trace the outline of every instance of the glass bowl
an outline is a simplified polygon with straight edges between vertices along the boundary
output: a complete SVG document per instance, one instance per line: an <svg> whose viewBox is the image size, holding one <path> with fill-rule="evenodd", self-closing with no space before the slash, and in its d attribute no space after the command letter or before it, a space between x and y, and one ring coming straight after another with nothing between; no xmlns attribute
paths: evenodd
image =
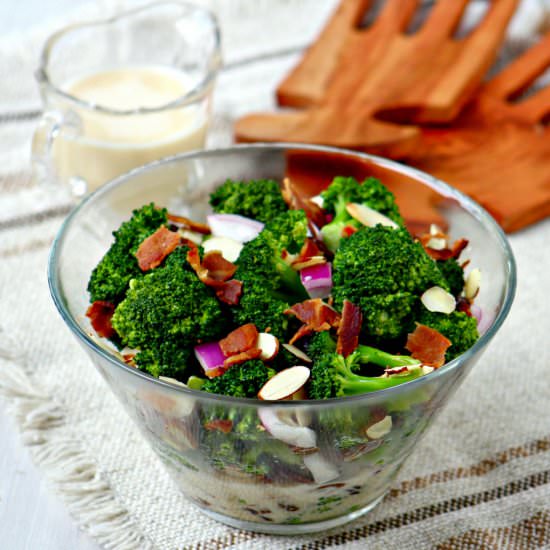
<svg viewBox="0 0 550 550"><path fill-rule="evenodd" d="M388 160L354 152L304 145L257 144L183 154L152 163L114 180L83 200L67 217L53 245L49 262L49 288L60 314L169 471L181 491L209 516L235 527L266 533L293 534L319 531L345 523L369 511L385 496L403 463L439 410L444 406L499 329L510 308L515 290L515 265L509 245L499 226L483 209L460 192L426 174ZM452 238L466 237L471 243L463 254L483 273L483 283L475 304L483 311L481 337L471 349L434 372L410 382L374 393L323 401L286 401L270 402L206 394L154 378L124 363L111 347L94 336L85 313L90 301L86 288L91 271L110 245L113 229L130 216L132 210L152 201L174 212L201 221L208 212L208 194L226 179L281 178L289 176L307 193L317 193L334 175L375 176L394 190L412 231L421 230L431 216L445 227Z"/></svg>

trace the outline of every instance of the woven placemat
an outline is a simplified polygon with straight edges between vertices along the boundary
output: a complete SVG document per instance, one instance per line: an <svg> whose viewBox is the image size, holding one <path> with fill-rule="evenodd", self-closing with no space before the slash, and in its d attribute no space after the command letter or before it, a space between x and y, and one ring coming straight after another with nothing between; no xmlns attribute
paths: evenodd
<svg viewBox="0 0 550 550"><path fill-rule="evenodd" d="M202 515L177 492L163 468L60 319L49 296L46 278L46 262L51 243L70 205L31 184L28 159L31 136L41 107L32 77L41 41L51 29L43 28L24 38L12 37L0 44L0 268L0 389L3 406L13 414L36 463L66 503L76 522L107 548L198 549L319 549L332 547L401 549L436 548L550 548L550 320L549 311L550 219L509 238L518 262L519 281L516 302L504 327L407 462L387 498L372 513L341 528L313 536L276 537L254 534L226 527ZM275 85L296 60L335 2L327 0L234 0L230 2L210 2L219 12L224 35L226 66L217 84L215 115L209 146L230 144L232 119L247 111L270 108ZM72 17L90 17L97 8L93 5ZM532 15L541 3L524 3ZM511 42L514 48L522 38L520 32ZM252 39L261 27L261 41Z"/></svg>

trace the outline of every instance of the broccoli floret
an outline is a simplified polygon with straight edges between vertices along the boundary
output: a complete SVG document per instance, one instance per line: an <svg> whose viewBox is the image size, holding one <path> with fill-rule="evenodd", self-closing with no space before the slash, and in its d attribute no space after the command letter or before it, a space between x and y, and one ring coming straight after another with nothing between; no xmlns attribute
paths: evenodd
<svg viewBox="0 0 550 550"><path fill-rule="evenodd" d="M371 228L363 228L342 242L334 257L333 266L333 296L336 307L341 307L345 299L359 306L363 314L363 335L366 341L378 344L403 339L411 327L414 307L425 290L435 285L448 289L448 285L434 260L427 255L420 243L415 241L405 228L399 229L378 225Z"/></svg>
<svg viewBox="0 0 550 550"><path fill-rule="evenodd" d="M456 297L460 295L463 290L465 282L464 281L464 273L463 269L456 259L452 258L445 260L438 260L437 265L439 268L448 284L451 294Z"/></svg>
<svg viewBox="0 0 550 550"><path fill-rule="evenodd" d="M261 332L270 327L272 333L281 340L286 340L290 329L295 323L282 313L293 304L309 298L300 280L299 274L284 261L285 252L299 251L305 241L307 230L307 221L303 211L289 211L271 221L258 236L244 245L237 261L238 268L234 278L243 282L243 289L239 304L231 309L235 323L241 325L250 322L254 323Z"/></svg>
<svg viewBox="0 0 550 550"><path fill-rule="evenodd" d="M261 180L252 180L247 182L235 181L229 179L210 195L210 204L215 212L242 215L266 223L289 209L282 197L280 186L276 181L267 179Z"/></svg>
<svg viewBox="0 0 550 550"><path fill-rule="evenodd" d="M374 178L368 178L361 184L355 179L351 177L336 177L326 190L321 193L323 201L323 209L334 216L331 222L324 226L321 231L325 243L330 250L336 252L344 235L344 229L348 226L358 230L362 225L356 220L350 216L346 209L346 205L353 202L365 205L388 217L399 225L404 227L404 222L400 214L393 194L378 180Z"/></svg>
<svg viewBox="0 0 550 550"><path fill-rule="evenodd" d="M359 345L358 349L346 358L338 354L326 355L312 367L309 389L309 397L315 399L322 399L354 395L381 390L418 378L422 373L420 362L412 357L400 355L393 355L371 347ZM401 366L418 367L409 369L409 373L379 377L372 377L362 376L355 373L362 364L372 364L389 368Z"/></svg>
<svg viewBox="0 0 550 550"><path fill-rule="evenodd" d="M157 208L152 203L133 211L132 217L113 232L114 241L110 248L92 272L88 285L88 289L92 302L99 300L105 300L116 304L123 298L130 280L143 276L134 255L141 242L153 233L161 226L167 223L167 210Z"/></svg>
<svg viewBox="0 0 550 550"><path fill-rule="evenodd" d="M329 356L333 355L336 351L336 343L331 336L329 331L324 331L313 334L307 345L307 354L312 360L314 364Z"/></svg>
<svg viewBox="0 0 550 550"><path fill-rule="evenodd" d="M275 374L274 370L269 368L260 360L250 360L241 364L230 367L226 372L207 381L202 385L202 390L207 392L237 397L256 397L259 391L266 382L270 378Z"/></svg>
<svg viewBox="0 0 550 550"><path fill-rule="evenodd" d="M138 279L132 279L126 297L117 307L112 318L112 325L125 345L139 349L143 355L140 361L154 375L167 375L182 379L188 365L180 364L186 356L186 351L199 341L209 341L217 339L227 332L228 321L213 291L202 283L186 261L187 247L179 247L166 260L164 266L155 269Z"/></svg>
<svg viewBox="0 0 550 550"><path fill-rule="evenodd" d="M451 345L447 350L445 357L446 361L449 361L463 353L473 345L479 337L476 319L463 312L455 311L449 314L428 311L427 309L423 308L416 319L418 323L428 326L436 330L451 341Z"/></svg>
<svg viewBox="0 0 550 550"><path fill-rule="evenodd" d="M172 340L160 343L153 349L144 349L138 352L135 357L135 361L138 368L143 371L147 372L155 377L164 376L179 379L190 367L196 361L192 352L192 347L183 347Z"/></svg>

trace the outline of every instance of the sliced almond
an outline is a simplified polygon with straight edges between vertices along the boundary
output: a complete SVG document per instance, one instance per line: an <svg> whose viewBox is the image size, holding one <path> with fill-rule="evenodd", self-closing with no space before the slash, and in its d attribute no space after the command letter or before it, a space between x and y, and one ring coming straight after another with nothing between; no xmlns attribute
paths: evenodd
<svg viewBox="0 0 550 550"><path fill-rule="evenodd" d="M183 387L187 387L186 384L185 384L180 381L170 377L160 376L159 375L159 380L175 385Z"/></svg>
<svg viewBox="0 0 550 550"><path fill-rule="evenodd" d="M426 244L427 247L433 250L443 250L447 248L447 240L443 238L435 237L431 237Z"/></svg>
<svg viewBox="0 0 550 550"><path fill-rule="evenodd" d="M442 229L437 225L435 224L431 224L430 227L429 233L433 236L440 236L444 234Z"/></svg>
<svg viewBox="0 0 550 550"><path fill-rule="evenodd" d="M364 225L370 227L374 226L378 224L395 228L399 228L398 224L386 216L375 210L365 205L356 203L348 203L346 207L347 212L355 219Z"/></svg>
<svg viewBox="0 0 550 550"><path fill-rule="evenodd" d="M474 268L468 275L466 279L465 284L464 293L467 300L473 300L477 295L479 293L481 281L481 272L478 268Z"/></svg>
<svg viewBox="0 0 550 550"><path fill-rule="evenodd" d="M379 439L385 436L391 431L392 427L392 420L391 416L387 415L383 419L376 423L370 426L366 431L366 435L371 439Z"/></svg>
<svg viewBox="0 0 550 550"><path fill-rule="evenodd" d="M213 237L204 241L202 245L205 253L216 251L220 253L223 257L225 259L232 263L237 260L243 247L243 243L227 237Z"/></svg>
<svg viewBox="0 0 550 550"><path fill-rule="evenodd" d="M288 351L304 362L311 364L312 363L312 359L308 356L301 350L297 347L291 344L283 343L282 346Z"/></svg>
<svg viewBox="0 0 550 550"><path fill-rule="evenodd" d="M291 399L299 392L303 389L310 375L310 369L304 366L294 366L281 371L267 381L258 393L258 397L263 400L284 400Z"/></svg>
<svg viewBox="0 0 550 550"><path fill-rule="evenodd" d="M188 229L183 228L179 228L177 232L181 236L185 239L189 240L193 242L199 246L202 242L204 238L204 234L192 231Z"/></svg>
<svg viewBox="0 0 550 550"><path fill-rule="evenodd" d="M422 368L422 374L425 375L426 375L430 373L435 370L434 367L429 366L427 365L423 365Z"/></svg>
<svg viewBox="0 0 550 550"><path fill-rule="evenodd" d="M303 457L304 465L308 468L312 475L316 484L324 484L333 480L340 476L339 468L318 452Z"/></svg>
<svg viewBox="0 0 550 550"><path fill-rule="evenodd" d="M324 256L320 255L321 256L313 256L303 261L296 261L292 263L293 269L299 271L305 268L323 264L328 262Z"/></svg>
<svg viewBox="0 0 550 550"><path fill-rule="evenodd" d="M316 195L314 196L309 198L309 200L318 206L322 209L323 209L324 205L324 200L322 196L320 195Z"/></svg>
<svg viewBox="0 0 550 550"><path fill-rule="evenodd" d="M453 295L452 295L439 286L434 286L424 292L421 297L421 301L428 310L432 312L438 312L448 314L452 313L456 307L456 301Z"/></svg>
<svg viewBox="0 0 550 550"><path fill-rule="evenodd" d="M264 361L269 361L273 359L277 354L279 350L279 340L273 335L269 333L262 332L258 334L256 345L257 348L261 349L260 359Z"/></svg>

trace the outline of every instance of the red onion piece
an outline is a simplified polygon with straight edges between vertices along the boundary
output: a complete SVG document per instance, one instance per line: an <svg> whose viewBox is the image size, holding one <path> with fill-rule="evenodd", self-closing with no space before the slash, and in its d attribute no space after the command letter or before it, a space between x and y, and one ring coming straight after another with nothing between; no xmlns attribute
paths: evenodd
<svg viewBox="0 0 550 550"><path fill-rule="evenodd" d="M253 219L238 215L230 214L213 214L207 216L207 222L211 230L213 236L220 237L227 237L243 243L253 240L264 228L264 224Z"/></svg>
<svg viewBox="0 0 550 550"><path fill-rule="evenodd" d="M330 263L325 263L304 268L300 272L301 281L306 290L311 298L325 298L330 295L332 288L332 272Z"/></svg>
<svg viewBox="0 0 550 550"><path fill-rule="evenodd" d="M223 367L225 357L222 351L219 343L216 341L195 346L194 351L196 357L207 376L211 377L213 375L222 374L219 372L215 372L221 367Z"/></svg>
<svg viewBox="0 0 550 550"><path fill-rule="evenodd" d="M481 309L478 305L472 303L471 307L471 311L472 315L476 318L478 331L480 334L484 334L488 329L491 325L493 321L495 316L488 314Z"/></svg>

